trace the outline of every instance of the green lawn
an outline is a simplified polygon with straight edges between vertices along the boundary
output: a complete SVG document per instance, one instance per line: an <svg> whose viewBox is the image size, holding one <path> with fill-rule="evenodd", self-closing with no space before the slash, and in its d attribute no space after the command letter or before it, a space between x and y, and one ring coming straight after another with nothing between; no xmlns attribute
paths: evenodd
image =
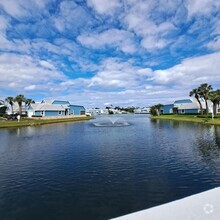
<svg viewBox="0 0 220 220"><path fill-rule="evenodd" d="M1 120L0 123L0 128L11 128L16 127L31 126L35 126L47 124L60 123L68 122L83 121L91 119L91 117L87 117L89 116L85 117L79 117L71 118L53 119L22 119L20 122L12 120Z"/></svg>
<svg viewBox="0 0 220 220"><path fill-rule="evenodd" d="M194 122L208 124L216 125L220 125L220 118L216 118L212 120L211 118L200 118L195 115L161 115L159 116L153 116L150 118L154 119L171 120L177 121L190 122Z"/></svg>

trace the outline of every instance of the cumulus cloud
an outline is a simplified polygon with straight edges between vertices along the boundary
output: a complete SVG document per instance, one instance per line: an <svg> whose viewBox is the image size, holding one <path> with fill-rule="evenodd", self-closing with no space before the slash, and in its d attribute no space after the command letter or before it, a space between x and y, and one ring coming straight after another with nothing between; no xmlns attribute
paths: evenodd
<svg viewBox="0 0 220 220"><path fill-rule="evenodd" d="M39 61L39 64L43 67L47 69L53 70L57 70L56 69L52 63L51 65L51 63L44 60L40 60L42 61Z"/></svg>
<svg viewBox="0 0 220 220"><path fill-rule="evenodd" d="M88 27L92 25L92 20L94 23L94 20L88 12L82 7L73 1L62 1L59 6L59 11L58 16L55 16L54 19L54 24L58 31L62 33L63 31L65 34L66 30L69 34L74 34L78 33L79 29Z"/></svg>
<svg viewBox="0 0 220 220"><path fill-rule="evenodd" d="M152 79L154 83L157 83L167 85L171 84L177 86L183 86L189 88L193 86L200 85L198 84L206 82L211 83L219 83L220 81L220 73L219 75L220 63L219 61L220 57L220 52L216 53L215 53L197 57L185 59L180 64L176 65L171 68L163 70L159 70L155 71L154 72Z"/></svg>
<svg viewBox="0 0 220 220"><path fill-rule="evenodd" d="M89 87L94 87L115 88L126 88L138 86L146 82L147 78L147 77L151 76L152 72L151 69L147 68L142 68L135 66L134 66L128 61L123 61L119 59L110 58L103 61L103 62L98 72L95 76L91 78L91 80L89 84Z"/></svg>
<svg viewBox="0 0 220 220"><path fill-rule="evenodd" d="M142 47L151 52L166 47L170 42L166 36L172 31L175 30L175 27L171 21L166 21L166 20L158 22L154 21L155 20L151 18L151 11L152 11L155 6L156 8L155 2L151 1L138 1L132 4L132 5L127 12L124 17L124 22L128 29L133 31L139 36L142 38L141 43Z"/></svg>
<svg viewBox="0 0 220 220"><path fill-rule="evenodd" d="M36 85L32 85L24 87L24 90L30 90L28 91L32 90L35 90L36 89Z"/></svg>
<svg viewBox="0 0 220 220"><path fill-rule="evenodd" d="M189 17L199 15L209 15L214 11L219 11L220 6L220 2L219 1L209 0L196 0L190 1L192 0L187 0L186 3L188 10Z"/></svg>
<svg viewBox="0 0 220 220"><path fill-rule="evenodd" d="M0 33L1 35L5 35L5 32L9 24L8 20L3 16L0 16Z"/></svg>
<svg viewBox="0 0 220 220"><path fill-rule="evenodd" d="M106 0L87 0L87 4L95 10L100 14L113 14L115 11L116 10L122 6L120 0L110 0L112 1Z"/></svg>
<svg viewBox="0 0 220 220"><path fill-rule="evenodd" d="M78 36L78 41L83 45L87 47L96 49L100 48L104 48L105 46L112 47L116 47L117 49L122 51L126 53L134 53L136 50L136 48L134 40L134 36L131 32L123 30L115 29L110 29L106 31L101 33L90 33Z"/></svg>
<svg viewBox="0 0 220 220"><path fill-rule="evenodd" d="M6 13L13 17L18 19L24 17L32 17L36 15L38 15L39 16L45 8L48 2L48 0L15 0L17 1L11 0L1 0L0 3L0 7L2 7L4 9Z"/></svg>
<svg viewBox="0 0 220 220"><path fill-rule="evenodd" d="M220 50L220 37L217 37L217 38L207 44L207 47L212 50L216 51Z"/></svg>
<svg viewBox="0 0 220 220"><path fill-rule="evenodd" d="M32 90L37 87L46 89L47 85L51 85L57 81L65 80L67 78L63 74L58 71L54 69L48 69L48 63L45 61L35 60L29 56L13 54L2 54L0 57L0 72L1 78L0 85L2 89L8 89L8 87L12 88L12 89L20 91L25 90ZM45 64L47 64L46 66L45 68Z"/></svg>

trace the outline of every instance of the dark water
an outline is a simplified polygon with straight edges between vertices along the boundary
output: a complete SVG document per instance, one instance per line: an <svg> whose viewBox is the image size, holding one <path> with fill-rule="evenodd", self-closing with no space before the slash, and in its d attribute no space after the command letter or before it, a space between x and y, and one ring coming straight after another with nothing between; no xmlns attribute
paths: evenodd
<svg viewBox="0 0 220 220"><path fill-rule="evenodd" d="M208 126L190 123L181 123L169 121L152 121L145 115L124 115L124 121L131 123L131 126L119 127L96 127L92 125L93 121L40 126L36 127L28 127L17 129L0 129L0 220L37 220L108 219L175 200L189 195L220 186L220 127Z"/></svg>

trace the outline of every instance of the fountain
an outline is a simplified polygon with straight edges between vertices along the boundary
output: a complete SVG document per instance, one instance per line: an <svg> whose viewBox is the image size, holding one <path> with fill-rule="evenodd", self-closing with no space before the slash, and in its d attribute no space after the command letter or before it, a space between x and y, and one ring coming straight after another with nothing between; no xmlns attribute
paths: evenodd
<svg viewBox="0 0 220 220"><path fill-rule="evenodd" d="M93 123L94 126L99 127L119 127L131 125L129 123L125 122L123 118L115 117L107 117L103 119L102 120L101 122L97 122Z"/></svg>

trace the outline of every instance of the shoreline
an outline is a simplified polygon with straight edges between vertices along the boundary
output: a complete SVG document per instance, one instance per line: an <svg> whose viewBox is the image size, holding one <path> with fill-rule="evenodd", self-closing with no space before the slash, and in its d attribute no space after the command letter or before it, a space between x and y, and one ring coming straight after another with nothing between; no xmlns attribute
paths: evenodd
<svg viewBox="0 0 220 220"><path fill-rule="evenodd" d="M3 128L16 128L30 126L37 126L51 124L62 123L77 122L86 121L92 119L92 117L88 116L84 116L86 117L79 117L65 118L47 119L21 119L21 121L20 122L16 121L12 121L6 120L0 121L0 129Z"/></svg>
<svg viewBox="0 0 220 220"><path fill-rule="evenodd" d="M159 116L153 116L149 117L152 119L169 120L183 122L189 122L198 123L206 125L215 125L220 126L220 118L213 118L215 119L207 118L200 118L195 115L161 115Z"/></svg>

